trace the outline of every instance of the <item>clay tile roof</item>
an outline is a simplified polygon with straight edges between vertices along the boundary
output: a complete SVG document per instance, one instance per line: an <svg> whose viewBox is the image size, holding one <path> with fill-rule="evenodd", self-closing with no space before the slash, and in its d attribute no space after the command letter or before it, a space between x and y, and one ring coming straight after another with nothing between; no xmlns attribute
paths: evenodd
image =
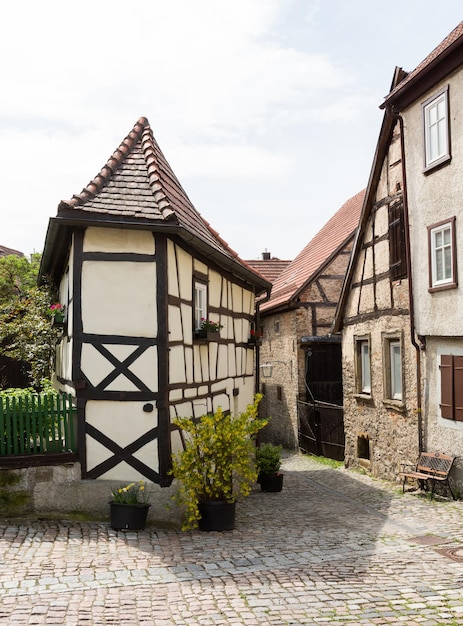
<svg viewBox="0 0 463 626"><path fill-rule="evenodd" d="M0 245L0 257L2 257L12 255L18 256L20 257L24 257L24 255L22 252Z"/></svg>
<svg viewBox="0 0 463 626"><path fill-rule="evenodd" d="M397 96L403 92L413 83L420 79L426 73L432 70L435 66L439 62L457 47L461 45L461 39L463 36L463 20L412 72L408 73L404 79L386 96L385 100L380 108L385 108L390 101L395 100Z"/></svg>
<svg viewBox="0 0 463 626"><path fill-rule="evenodd" d="M246 260L246 262L253 270L257 272L267 280L273 284L277 278L282 272L291 262L290 260L281 260L277 258L270 258L268 259Z"/></svg>
<svg viewBox="0 0 463 626"><path fill-rule="evenodd" d="M154 137L148 119L141 117L101 170L79 194L75 195L68 201L62 201L58 208L58 217L84 217L97 221L116 217L121 220L149 222L159 224L174 224L180 226L229 257L244 263L238 256L201 215L197 212L164 156Z"/></svg>
<svg viewBox="0 0 463 626"><path fill-rule="evenodd" d="M273 285L270 300L262 305L261 310L263 312L288 304L297 297L298 293L310 283L327 263L354 235L357 228L365 194L365 189L346 201L342 206L277 278Z"/></svg>

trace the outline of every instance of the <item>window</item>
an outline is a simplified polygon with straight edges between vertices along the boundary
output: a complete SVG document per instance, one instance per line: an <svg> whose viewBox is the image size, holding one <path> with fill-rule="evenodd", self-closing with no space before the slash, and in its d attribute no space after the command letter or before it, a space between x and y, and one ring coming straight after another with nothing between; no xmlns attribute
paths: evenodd
<svg viewBox="0 0 463 626"><path fill-rule="evenodd" d="M430 289L452 288L457 286L456 273L456 256L455 233L455 216L450 221L442 222L428 228L428 234L430 282Z"/></svg>
<svg viewBox="0 0 463 626"><path fill-rule="evenodd" d="M448 90L447 88L423 104L424 129L425 147L425 168L430 168L440 164L450 159L449 140Z"/></svg>
<svg viewBox="0 0 463 626"><path fill-rule="evenodd" d="M207 319L207 284L200 282L195 282L194 287L194 316L194 326L195 330L199 330L201 327L201 319Z"/></svg>
<svg viewBox="0 0 463 626"><path fill-rule="evenodd" d="M370 361L370 346L368 338L356 338L357 384L357 393L371 395L371 384Z"/></svg>
<svg viewBox="0 0 463 626"><path fill-rule="evenodd" d="M402 401L403 397L402 361L401 338L395 337L385 337L383 345L384 371L384 394L385 400Z"/></svg>
<svg viewBox="0 0 463 626"><path fill-rule="evenodd" d="M389 205L388 215L389 217L389 246L390 268L390 275L393 280L406 277L407 273L404 220L403 203L400 201Z"/></svg>
<svg viewBox="0 0 463 626"><path fill-rule="evenodd" d="M441 383L441 401L440 406L442 418L458 421L463 421L463 356L447 355L441 355L440 369Z"/></svg>

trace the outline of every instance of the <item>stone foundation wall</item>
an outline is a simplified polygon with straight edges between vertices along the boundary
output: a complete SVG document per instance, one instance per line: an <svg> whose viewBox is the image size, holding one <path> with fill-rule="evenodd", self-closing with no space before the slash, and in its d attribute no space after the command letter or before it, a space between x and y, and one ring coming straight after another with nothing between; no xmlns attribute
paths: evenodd
<svg viewBox="0 0 463 626"><path fill-rule="evenodd" d="M27 516L51 517L72 517L73 515L86 516L104 521L109 519L109 504L111 489L118 485L111 481L103 480L82 480L80 463L68 463L61 465L32 467L17 469L0 469L0 516L4 518ZM175 487L163 488L149 482L147 488L150 492L150 508L147 521L162 526L181 526L181 512L172 499Z"/></svg>

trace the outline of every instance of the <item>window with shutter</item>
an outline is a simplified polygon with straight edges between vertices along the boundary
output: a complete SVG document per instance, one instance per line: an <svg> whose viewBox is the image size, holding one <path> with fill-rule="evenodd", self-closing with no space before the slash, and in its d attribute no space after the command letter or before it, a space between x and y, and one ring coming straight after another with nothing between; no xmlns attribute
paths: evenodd
<svg viewBox="0 0 463 626"><path fill-rule="evenodd" d="M403 208L403 202L397 202L389 206L388 214L389 220L389 245L390 267L390 275L393 280L407 277L405 237L405 230Z"/></svg>
<svg viewBox="0 0 463 626"><path fill-rule="evenodd" d="M441 401L440 405L441 411L441 416L446 419L450 419L456 421L463 421L463 356L445 355L441 355L440 369L441 379Z"/></svg>

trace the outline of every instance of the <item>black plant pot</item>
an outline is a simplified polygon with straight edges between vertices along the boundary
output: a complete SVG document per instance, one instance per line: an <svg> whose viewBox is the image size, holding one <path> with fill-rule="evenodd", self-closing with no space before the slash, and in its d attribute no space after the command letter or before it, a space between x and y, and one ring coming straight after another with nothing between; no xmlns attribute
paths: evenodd
<svg viewBox="0 0 463 626"><path fill-rule="evenodd" d="M224 501L202 501L198 506L201 517L199 521L199 529L202 531L224 531L233 530L235 526L235 518L236 502L230 503Z"/></svg>
<svg viewBox="0 0 463 626"><path fill-rule="evenodd" d="M110 526L115 530L141 530L145 527L148 510L150 506L149 504L129 504L110 502Z"/></svg>
<svg viewBox="0 0 463 626"><path fill-rule="evenodd" d="M283 482L283 474L279 473L275 474L259 474L259 480L261 487L261 491L266 492L279 492L282 490Z"/></svg>

